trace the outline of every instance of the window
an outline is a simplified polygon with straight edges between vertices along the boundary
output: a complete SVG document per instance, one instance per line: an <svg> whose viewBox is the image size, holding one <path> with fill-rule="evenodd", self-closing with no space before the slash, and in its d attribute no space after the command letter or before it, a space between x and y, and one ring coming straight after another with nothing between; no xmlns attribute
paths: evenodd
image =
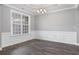
<svg viewBox="0 0 79 59"><path fill-rule="evenodd" d="M24 15L22 17L22 28L23 26L22 31L23 29L22 33L25 33L23 34L28 33L28 17Z"/></svg>
<svg viewBox="0 0 79 59"><path fill-rule="evenodd" d="M29 25L30 27L29 23L30 24L29 22L30 20L28 15L21 13L17 11L11 10L11 34L14 35L18 35L25 34L29 33L30 30Z"/></svg>

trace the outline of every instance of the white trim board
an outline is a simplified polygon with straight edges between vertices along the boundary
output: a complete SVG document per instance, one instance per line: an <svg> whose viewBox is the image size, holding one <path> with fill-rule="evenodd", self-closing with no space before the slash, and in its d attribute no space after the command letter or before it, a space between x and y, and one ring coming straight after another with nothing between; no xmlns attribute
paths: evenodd
<svg viewBox="0 0 79 59"><path fill-rule="evenodd" d="M74 44L78 46L79 46L78 42L77 44Z"/></svg>
<svg viewBox="0 0 79 59"><path fill-rule="evenodd" d="M0 51L2 51L2 48L0 48Z"/></svg>
<svg viewBox="0 0 79 59"><path fill-rule="evenodd" d="M63 42L53 41L49 40L49 38L41 38L38 40L45 40L51 42L56 42L60 43L69 44L79 46L79 44L75 43L76 44L68 43ZM37 37L36 39L38 39Z"/></svg>

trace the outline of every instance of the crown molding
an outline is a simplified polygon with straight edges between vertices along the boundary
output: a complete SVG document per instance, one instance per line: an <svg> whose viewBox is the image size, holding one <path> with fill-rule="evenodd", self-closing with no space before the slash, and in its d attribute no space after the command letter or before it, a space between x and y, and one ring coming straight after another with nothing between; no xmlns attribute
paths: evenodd
<svg viewBox="0 0 79 59"><path fill-rule="evenodd" d="M59 12L71 9L74 9L76 7L67 7L69 8L57 9L59 10L54 10L50 12L47 13L50 13Z"/></svg>
<svg viewBox="0 0 79 59"><path fill-rule="evenodd" d="M47 13L46 14L54 13L63 11L71 9L78 8L78 4L73 5L75 6L65 8L54 10L50 11ZM31 9L31 12L23 10L19 8L12 6L13 5L3 4L6 6L20 11L27 13L31 15L42 15L40 14L34 14ZM31 7L30 6L30 8L31 8Z"/></svg>
<svg viewBox="0 0 79 59"><path fill-rule="evenodd" d="M75 8L78 8L78 4L77 5L76 3Z"/></svg>
<svg viewBox="0 0 79 59"><path fill-rule="evenodd" d="M34 15L34 14L28 11L23 10L21 9L8 4L2 4L10 8L21 11L26 13L30 15Z"/></svg>
<svg viewBox="0 0 79 59"><path fill-rule="evenodd" d="M74 5L73 7L69 7L61 9L55 10L53 10L43 15L54 13L55 13L68 10L70 9L74 9L78 7L78 5ZM37 13L36 15L38 15ZM40 13L40 15L41 15L41 14Z"/></svg>

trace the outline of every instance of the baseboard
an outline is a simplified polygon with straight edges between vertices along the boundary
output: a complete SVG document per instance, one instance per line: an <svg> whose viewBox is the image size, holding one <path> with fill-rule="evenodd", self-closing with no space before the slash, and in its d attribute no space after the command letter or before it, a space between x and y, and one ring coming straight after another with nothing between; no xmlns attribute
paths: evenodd
<svg viewBox="0 0 79 59"><path fill-rule="evenodd" d="M11 45L3 47L1 48L5 49L11 47L15 47L15 46L19 47L24 44L26 44L31 41L35 39L30 39L30 40L18 43Z"/></svg>
<svg viewBox="0 0 79 59"><path fill-rule="evenodd" d="M2 48L0 48L0 51L2 51Z"/></svg>
<svg viewBox="0 0 79 59"><path fill-rule="evenodd" d="M79 46L79 44L74 44L78 46Z"/></svg>
<svg viewBox="0 0 79 59"><path fill-rule="evenodd" d="M45 40L47 39L41 38L42 39L35 38L35 39L47 41L51 42L55 42L60 43L72 45L79 46L79 44L75 44L67 43L55 41Z"/></svg>
<svg viewBox="0 0 79 59"><path fill-rule="evenodd" d="M15 45L17 45L24 42L32 40L33 39L31 39L24 41L15 43L13 44L8 45L1 47L3 48Z"/></svg>

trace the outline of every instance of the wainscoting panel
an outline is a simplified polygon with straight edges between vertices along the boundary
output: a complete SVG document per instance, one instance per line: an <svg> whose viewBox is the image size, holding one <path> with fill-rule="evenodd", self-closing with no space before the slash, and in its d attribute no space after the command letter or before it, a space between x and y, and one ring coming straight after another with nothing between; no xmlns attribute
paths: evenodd
<svg viewBox="0 0 79 59"><path fill-rule="evenodd" d="M72 32L60 31L35 31L36 35L36 38L39 39L51 41L60 42L64 43L73 44L77 45L77 33L76 32Z"/></svg>
<svg viewBox="0 0 79 59"><path fill-rule="evenodd" d="M2 33L2 40L1 38L2 42L2 47L4 47L16 44L26 41L33 39L34 39L35 35L34 36L34 32L33 30L30 34L20 35L12 36L9 32L5 33Z"/></svg>

